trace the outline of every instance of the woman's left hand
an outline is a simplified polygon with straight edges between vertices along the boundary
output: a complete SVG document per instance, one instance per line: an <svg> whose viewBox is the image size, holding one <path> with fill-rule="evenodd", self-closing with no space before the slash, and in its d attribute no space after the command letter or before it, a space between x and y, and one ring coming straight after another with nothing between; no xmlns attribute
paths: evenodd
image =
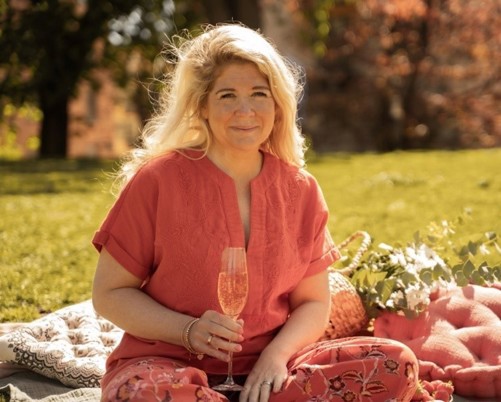
<svg viewBox="0 0 501 402"><path fill-rule="evenodd" d="M279 392L287 378L287 358L281 356L277 351L274 351L270 348L266 348L261 354L258 360L252 370L249 374L245 383L244 388L241 392L239 402L267 402L272 392Z"/></svg>
<svg viewBox="0 0 501 402"><path fill-rule="evenodd" d="M317 340L323 334L328 317L330 302L330 293L328 279L328 270L304 278L289 295L289 300L291 313L287 321L275 337L262 352L254 367L248 376L240 396L240 402L267 402L272 393L280 392L288 378L287 365L293 354Z"/></svg>

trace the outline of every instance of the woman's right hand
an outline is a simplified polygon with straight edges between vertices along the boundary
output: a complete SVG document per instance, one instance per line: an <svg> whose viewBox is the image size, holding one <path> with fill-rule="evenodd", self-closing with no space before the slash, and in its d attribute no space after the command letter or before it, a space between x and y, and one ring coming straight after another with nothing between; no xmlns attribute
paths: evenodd
<svg viewBox="0 0 501 402"><path fill-rule="evenodd" d="M213 310L207 310L193 326L190 331L189 338L190 344L196 351L213 357L223 361L228 362L229 358L228 352L239 352L243 349L240 344L243 340L243 328L244 322L240 319L236 321L225 315Z"/></svg>
<svg viewBox="0 0 501 402"><path fill-rule="evenodd" d="M99 314L113 322L127 332L138 337L157 340L182 346L182 330L189 321L194 318L167 308L154 300L140 289L143 280L136 277L128 271L103 247L100 254L93 285L93 299L94 307ZM228 351L240 352L243 339L243 320L234 320L216 311L207 310L191 328L189 334L189 341L194 350L224 361L229 361Z"/></svg>

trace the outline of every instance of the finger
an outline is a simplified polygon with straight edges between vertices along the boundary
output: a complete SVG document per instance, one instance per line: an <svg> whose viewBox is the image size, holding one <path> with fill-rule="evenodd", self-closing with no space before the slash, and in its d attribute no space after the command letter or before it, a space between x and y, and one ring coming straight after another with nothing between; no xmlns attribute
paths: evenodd
<svg viewBox="0 0 501 402"><path fill-rule="evenodd" d="M282 391L284 385L287 379L287 376L276 376L273 382L273 384L272 391L275 393Z"/></svg>
<svg viewBox="0 0 501 402"><path fill-rule="evenodd" d="M201 323L200 327L221 338L224 338L234 342L243 342L243 321L241 320L235 321L229 317L212 310L208 310L202 315L201 320L204 323Z"/></svg>
<svg viewBox="0 0 501 402"><path fill-rule="evenodd" d="M273 384L272 384L269 382L265 381L261 383L260 387L260 391L259 402L267 402L269 399L270 393L272 389Z"/></svg>
<svg viewBox="0 0 501 402"><path fill-rule="evenodd" d="M241 343L244 339L243 335L243 331L237 330L236 332L226 327L222 326L213 326L211 332L218 337L222 339L225 339L231 342Z"/></svg>
<svg viewBox="0 0 501 402"><path fill-rule="evenodd" d="M239 352L242 348L237 344L243 341L243 336L240 331L242 330L240 324L232 325L240 332L234 332L218 323L221 322L224 326L226 317L223 317L218 313L214 311L208 310L202 316L199 321L194 324L190 332L190 341L195 350L213 355L210 351L212 342L216 337L220 339L216 343L214 349L221 349L225 351ZM234 324L234 323L231 319L229 323ZM222 359L226 361L226 358ZM223 340L224 338L228 340Z"/></svg>
<svg viewBox="0 0 501 402"><path fill-rule="evenodd" d="M225 362L229 362L230 358L229 352L237 353L241 351L242 347L240 344L227 341L218 337L214 335L210 335L203 345L196 350L198 350L203 353Z"/></svg>
<svg viewBox="0 0 501 402"><path fill-rule="evenodd" d="M221 338L217 336L214 336L211 341L210 347L215 349L224 351L237 353L242 351L242 346L238 343L232 342L226 339Z"/></svg>
<svg viewBox="0 0 501 402"><path fill-rule="evenodd" d="M248 402L249 400L249 395L251 387L247 385L244 385L244 386L240 393L239 398L239 402Z"/></svg>
<svg viewBox="0 0 501 402"><path fill-rule="evenodd" d="M244 389L241 392L239 402L260 402L261 386L263 379L263 377L255 372L251 372L248 376L244 385Z"/></svg>
<svg viewBox="0 0 501 402"><path fill-rule="evenodd" d="M201 315L200 319L204 324L205 327L208 328L214 325L214 324L225 327L228 326L237 328L240 324L236 323L228 317L216 311L212 310L207 310Z"/></svg>
<svg viewBox="0 0 501 402"><path fill-rule="evenodd" d="M216 345L220 344L217 337L212 334L200 349L203 353L207 355L223 361L228 362L229 360L229 354L226 350L222 350ZM238 345L240 348L241 351L240 345ZM210 339L210 343L208 342Z"/></svg>
<svg viewBox="0 0 501 402"><path fill-rule="evenodd" d="M214 340L214 335L211 333L210 333L206 343L210 346L212 342L213 338Z"/></svg>
<svg viewBox="0 0 501 402"><path fill-rule="evenodd" d="M234 331L239 331L241 328L243 331L243 325L244 323L242 319L235 320L230 317L213 310L207 310L200 318L220 325L228 328Z"/></svg>
<svg viewBox="0 0 501 402"><path fill-rule="evenodd" d="M206 355L209 355L216 359L220 360L227 363L230 361L230 357L228 353L226 352L215 349L212 349L208 351L207 350Z"/></svg>
<svg viewBox="0 0 501 402"><path fill-rule="evenodd" d="M215 322L219 325L224 329L230 333L234 334L243 334L244 330L243 328L243 324L240 322L235 321L231 318L226 316L219 317Z"/></svg>
<svg viewBox="0 0 501 402"><path fill-rule="evenodd" d="M248 399L249 402L255 402L259 401L260 394L261 390L260 388L261 388L259 383L256 383L251 386L249 394Z"/></svg>

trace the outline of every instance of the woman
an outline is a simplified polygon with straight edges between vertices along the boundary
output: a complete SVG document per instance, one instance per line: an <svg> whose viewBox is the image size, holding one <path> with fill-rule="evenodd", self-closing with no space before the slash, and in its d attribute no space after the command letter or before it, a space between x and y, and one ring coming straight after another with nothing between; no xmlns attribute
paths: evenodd
<svg viewBox="0 0 501 402"><path fill-rule="evenodd" d="M328 211L317 182L304 169L304 141L296 122L297 103L301 91L298 72L259 34L238 24L209 27L200 36L184 41L177 51L177 62L158 114L145 128L142 147L121 170L125 186L93 241L100 253L93 289L95 310L125 330L123 340L110 357L102 383L103 401L224 401L229 399L209 387L226 376L229 352L233 352L233 371L244 385L239 401L282 401L361 400L410 400L416 386L416 359L410 350L395 342L364 338L314 343L322 336L330 313L327 267L339 258L326 227ZM222 250L227 246L246 247L249 273L249 298L238 322L222 314L217 299L217 279Z"/></svg>

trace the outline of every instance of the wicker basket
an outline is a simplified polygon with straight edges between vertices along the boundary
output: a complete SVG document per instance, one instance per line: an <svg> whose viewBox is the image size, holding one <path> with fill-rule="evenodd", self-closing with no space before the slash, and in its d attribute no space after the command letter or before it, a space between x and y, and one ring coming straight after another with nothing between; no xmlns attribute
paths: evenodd
<svg viewBox="0 0 501 402"><path fill-rule="evenodd" d="M329 281L331 296L331 312L329 322L326 328L325 333L321 340L333 339L352 336L355 335L367 327L369 319L361 299L351 282L347 279L347 275L351 274L360 262L361 258L371 244L371 239L368 233L363 231L357 231L337 246L340 250L345 248L356 239L363 239L349 266L342 269L335 269L331 268L329 274Z"/></svg>

